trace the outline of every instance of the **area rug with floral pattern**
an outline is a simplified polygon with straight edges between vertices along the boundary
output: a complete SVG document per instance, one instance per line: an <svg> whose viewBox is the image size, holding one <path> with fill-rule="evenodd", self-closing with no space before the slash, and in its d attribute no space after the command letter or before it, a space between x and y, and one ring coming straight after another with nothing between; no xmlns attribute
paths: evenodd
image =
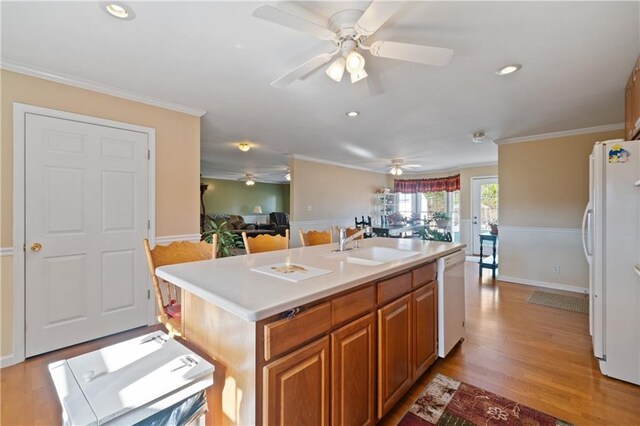
<svg viewBox="0 0 640 426"><path fill-rule="evenodd" d="M546 414L479 388L458 381L449 377L438 374L425 389L398 424L402 426L421 425L481 426L498 425L502 426L521 425L525 426L548 425L567 426L571 424Z"/></svg>

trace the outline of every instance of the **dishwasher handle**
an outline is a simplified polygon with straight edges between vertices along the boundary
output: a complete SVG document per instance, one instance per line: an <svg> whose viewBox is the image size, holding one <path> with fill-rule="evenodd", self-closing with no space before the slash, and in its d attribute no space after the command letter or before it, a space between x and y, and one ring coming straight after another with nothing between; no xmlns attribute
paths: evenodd
<svg viewBox="0 0 640 426"><path fill-rule="evenodd" d="M442 258L443 264L445 270L450 269L456 266L460 263L463 263L466 259L466 255L464 251L458 251L453 253Z"/></svg>

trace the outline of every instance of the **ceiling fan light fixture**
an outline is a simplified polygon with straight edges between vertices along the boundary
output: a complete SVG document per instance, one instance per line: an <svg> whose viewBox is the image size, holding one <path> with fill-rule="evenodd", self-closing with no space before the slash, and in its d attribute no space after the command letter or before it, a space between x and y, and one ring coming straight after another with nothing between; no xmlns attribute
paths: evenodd
<svg viewBox="0 0 640 426"><path fill-rule="evenodd" d="M352 50L346 57L346 67L347 71L351 74L357 73L364 70L365 62L364 57L354 50Z"/></svg>
<svg viewBox="0 0 640 426"><path fill-rule="evenodd" d="M345 58L339 56L325 71L328 77L337 82L340 82L343 76L345 69L346 63Z"/></svg>
<svg viewBox="0 0 640 426"><path fill-rule="evenodd" d="M395 165L390 169L389 174L396 176L399 176L403 174L403 170L398 166L395 166Z"/></svg>
<svg viewBox="0 0 640 426"><path fill-rule="evenodd" d="M249 143L241 143L238 145L238 149L243 152L246 152L250 150L251 146Z"/></svg>
<svg viewBox="0 0 640 426"><path fill-rule="evenodd" d="M357 82L367 77L368 75L364 69L361 70L350 74L351 82L352 84Z"/></svg>
<svg viewBox="0 0 640 426"><path fill-rule="evenodd" d="M289 172L287 172L286 176L285 174L285 178L287 181L291 181L291 173Z"/></svg>
<svg viewBox="0 0 640 426"><path fill-rule="evenodd" d="M472 136L472 141L475 143L481 143L484 141L485 135L484 131L476 131L478 132L474 132Z"/></svg>
<svg viewBox="0 0 640 426"><path fill-rule="evenodd" d="M251 186L255 185L255 180L254 182L253 178L249 178L245 183L247 186Z"/></svg>

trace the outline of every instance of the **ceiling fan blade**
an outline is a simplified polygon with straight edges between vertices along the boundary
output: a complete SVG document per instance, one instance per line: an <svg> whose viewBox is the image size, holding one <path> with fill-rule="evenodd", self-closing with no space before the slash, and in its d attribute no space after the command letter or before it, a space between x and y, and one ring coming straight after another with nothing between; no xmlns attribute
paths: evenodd
<svg viewBox="0 0 640 426"><path fill-rule="evenodd" d="M403 164L402 167L411 168L417 168L422 167L421 165L417 164Z"/></svg>
<svg viewBox="0 0 640 426"><path fill-rule="evenodd" d="M372 34L376 31L402 7L404 3L403 1L389 1L373 0L371 4L359 19L355 25L355 28L358 33L364 36L368 36Z"/></svg>
<svg viewBox="0 0 640 426"><path fill-rule="evenodd" d="M334 55L327 53L316 56L300 65L286 74L280 77L271 83L272 86L278 88L283 88L285 87L294 81L306 75L315 69L330 61Z"/></svg>
<svg viewBox="0 0 640 426"><path fill-rule="evenodd" d="M376 41L371 45L370 50L371 54L375 56L395 59L435 66L444 66L448 64L454 53L451 49L427 46L404 43L385 41Z"/></svg>
<svg viewBox="0 0 640 426"><path fill-rule="evenodd" d="M336 40L336 34L330 30L305 19L268 5L264 5L259 7L253 12L253 16L277 24L302 32L309 34L323 40Z"/></svg>

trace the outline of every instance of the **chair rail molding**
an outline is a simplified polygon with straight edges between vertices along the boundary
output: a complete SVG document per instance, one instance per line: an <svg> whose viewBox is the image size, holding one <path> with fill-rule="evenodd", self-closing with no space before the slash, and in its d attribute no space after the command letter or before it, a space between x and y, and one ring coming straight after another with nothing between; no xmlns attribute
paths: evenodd
<svg viewBox="0 0 640 426"><path fill-rule="evenodd" d="M0 247L0 256L13 256L14 252L14 248L12 247Z"/></svg>

